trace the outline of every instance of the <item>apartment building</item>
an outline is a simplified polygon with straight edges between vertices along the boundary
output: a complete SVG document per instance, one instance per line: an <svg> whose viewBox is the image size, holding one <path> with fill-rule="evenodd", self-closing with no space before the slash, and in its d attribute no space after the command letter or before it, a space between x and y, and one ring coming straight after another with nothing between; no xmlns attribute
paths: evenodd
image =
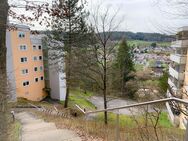
<svg viewBox="0 0 188 141"><path fill-rule="evenodd" d="M188 26L186 27L179 28L178 32L176 35L176 41L172 42L171 46L173 50L172 54L170 56L171 64L170 62L169 71L169 80L168 78L169 90L167 91L167 95L168 97L175 96L179 98L186 99L188 98L187 96L188 92L188 58L187 54L188 46ZM186 116L178 111L168 104L167 105L167 106L171 120L174 122L178 120L180 128L185 128L187 123ZM184 108L183 104L181 108Z"/></svg>
<svg viewBox="0 0 188 141"><path fill-rule="evenodd" d="M62 69L64 69L64 63L63 58L61 59L59 58L60 61L50 59L49 55L50 56L55 53L54 51L50 50L48 46L50 45L52 48L54 45L48 42L50 42L46 37L44 38L43 39L43 46L44 64L45 82L45 86L46 92L48 92L52 99L56 99L62 101L66 100L65 99L66 93L66 82L65 78L66 76ZM62 43L58 43L61 44L63 46L65 45Z"/></svg>
<svg viewBox="0 0 188 141"><path fill-rule="evenodd" d="M45 58L43 54L43 43L42 41L44 37L44 35L35 34L31 34L30 28L28 26L20 25L15 25L14 23L12 30L7 30L6 38L7 54L7 74L10 86L10 92L12 97L10 97L14 100L18 97L26 98L27 99L33 101L40 101L45 98L47 94L51 95L51 90L57 89L60 87L65 90L65 84L63 87L61 86L59 85L59 81L58 79L54 80L54 78L59 77L54 73L52 77L51 75L52 80L51 80L56 87L52 87L51 85L47 86L46 85L46 77L45 70L49 69L50 67L46 63L44 67L44 58ZM64 97L65 93L64 91L60 93L60 91L59 91L54 94L57 95L61 95L58 97ZM58 100L65 100L62 98ZM48 91L45 89L48 88Z"/></svg>

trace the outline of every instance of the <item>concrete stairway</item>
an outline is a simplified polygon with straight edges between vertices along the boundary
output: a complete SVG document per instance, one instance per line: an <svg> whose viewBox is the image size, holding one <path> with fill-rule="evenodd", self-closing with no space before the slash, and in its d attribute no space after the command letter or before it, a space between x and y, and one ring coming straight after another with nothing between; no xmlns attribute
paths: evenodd
<svg viewBox="0 0 188 141"><path fill-rule="evenodd" d="M22 141L81 141L81 138L76 134L73 131L65 129L57 129L54 123L48 123L41 119L38 119L32 115L26 112L16 113L16 119L18 119L21 123L22 124L21 135Z"/></svg>

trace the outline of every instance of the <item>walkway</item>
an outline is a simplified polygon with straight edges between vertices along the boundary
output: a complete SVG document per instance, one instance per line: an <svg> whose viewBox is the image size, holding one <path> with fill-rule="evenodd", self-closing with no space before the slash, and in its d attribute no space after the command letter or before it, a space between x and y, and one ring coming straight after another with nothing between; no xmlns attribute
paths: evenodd
<svg viewBox="0 0 188 141"><path fill-rule="evenodd" d="M136 101L130 100L129 100L118 98L119 99L114 99L110 101L107 104L109 109L110 108L122 106L133 104L137 103ZM100 109L104 109L104 104L103 104L104 102L103 97L97 96L93 96L88 100L96 106L98 110ZM141 114L143 113L143 109L139 107L133 107L135 108L125 109L120 109L119 112L120 114L127 115L137 114L141 113ZM151 105L148 106L148 111L151 112L155 112ZM165 107L164 109L161 109L166 112L167 111ZM114 111L115 113L118 111Z"/></svg>
<svg viewBox="0 0 188 141"><path fill-rule="evenodd" d="M18 119L21 123L22 124L21 135L22 141L81 141L81 138L76 134L73 131L65 129L57 129L54 123L48 123L41 119L39 119L35 117L31 114L26 112L16 113L16 119Z"/></svg>

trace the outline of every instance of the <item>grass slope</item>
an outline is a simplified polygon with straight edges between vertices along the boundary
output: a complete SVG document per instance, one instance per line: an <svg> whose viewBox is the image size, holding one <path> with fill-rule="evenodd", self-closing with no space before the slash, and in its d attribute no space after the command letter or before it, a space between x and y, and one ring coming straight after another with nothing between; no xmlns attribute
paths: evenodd
<svg viewBox="0 0 188 141"><path fill-rule="evenodd" d="M124 115L120 115L120 126L122 127L126 127L133 128L137 126L138 126L133 117L132 116ZM158 127L159 126L166 128L171 128L172 126L171 122L169 121L168 114L166 112L162 112L160 116ZM116 123L116 114L112 113L108 113L108 120L110 124L115 125ZM138 121L140 125L144 125L145 121L145 118L142 116L136 116L136 120ZM104 114L102 113L100 113L96 119L98 121L103 122L104 120ZM150 120L148 120L149 122L147 123L151 124Z"/></svg>
<svg viewBox="0 0 188 141"><path fill-rule="evenodd" d="M146 47L152 45L150 44L154 42L149 41L135 40L128 40L128 44L132 46L133 45L137 46ZM170 46L171 43L169 42L156 42L158 46L166 47Z"/></svg>
<svg viewBox="0 0 188 141"><path fill-rule="evenodd" d="M88 91L85 93L81 90L77 89L72 89L70 92L69 102L69 106L72 107L76 106L74 105L76 104L82 107L82 108L91 109L95 109L95 105L93 105L88 99L94 94ZM63 103L65 102L60 102Z"/></svg>

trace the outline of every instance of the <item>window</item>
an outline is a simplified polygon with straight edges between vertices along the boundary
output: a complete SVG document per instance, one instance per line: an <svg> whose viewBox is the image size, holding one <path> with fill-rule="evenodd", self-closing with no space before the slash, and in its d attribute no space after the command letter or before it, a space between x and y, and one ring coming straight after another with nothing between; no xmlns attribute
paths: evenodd
<svg viewBox="0 0 188 141"><path fill-rule="evenodd" d="M39 60L42 60L42 56L39 56Z"/></svg>
<svg viewBox="0 0 188 141"><path fill-rule="evenodd" d="M27 50L27 46L25 45L20 45L20 50L25 51L23 50Z"/></svg>
<svg viewBox="0 0 188 141"><path fill-rule="evenodd" d="M42 75L40 79L43 80L44 80L44 77Z"/></svg>
<svg viewBox="0 0 188 141"><path fill-rule="evenodd" d="M23 84L24 87L29 85L29 81L24 81Z"/></svg>
<svg viewBox="0 0 188 141"><path fill-rule="evenodd" d="M23 32L19 32L18 35L19 38L24 38L25 37L25 33Z"/></svg>
<svg viewBox="0 0 188 141"><path fill-rule="evenodd" d="M24 69L20 72L22 72L22 74L28 74L28 69Z"/></svg>
<svg viewBox="0 0 188 141"><path fill-rule="evenodd" d="M37 56L34 56L33 59L35 61L37 61Z"/></svg>
<svg viewBox="0 0 188 141"><path fill-rule="evenodd" d="M37 48L34 44L33 46L33 50L36 50Z"/></svg>
<svg viewBox="0 0 188 141"><path fill-rule="evenodd" d="M35 82L38 82L38 78L35 78Z"/></svg>
<svg viewBox="0 0 188 141"><path fill-rule="evenodd" d="M34 67L34 71L36 72L38 70L37 67Z"/></svg>
<svg viewBox="0 0 188 141"><path fill-rule="evenodd" d="M40 46L38 46L38 49L41 50L43 48Z"/></svg>
<svg viewBox="0 0 188 141"><path fill-rule="evenodd" d="M41 65L40 67L40 71L43 71L43 67Z"/></svg>
<svg viewBox="0 0 188 141"><path fill-rule="evenodd" d="M27 62L27 57L22 57L21 60L22 63Z"/></svg>

